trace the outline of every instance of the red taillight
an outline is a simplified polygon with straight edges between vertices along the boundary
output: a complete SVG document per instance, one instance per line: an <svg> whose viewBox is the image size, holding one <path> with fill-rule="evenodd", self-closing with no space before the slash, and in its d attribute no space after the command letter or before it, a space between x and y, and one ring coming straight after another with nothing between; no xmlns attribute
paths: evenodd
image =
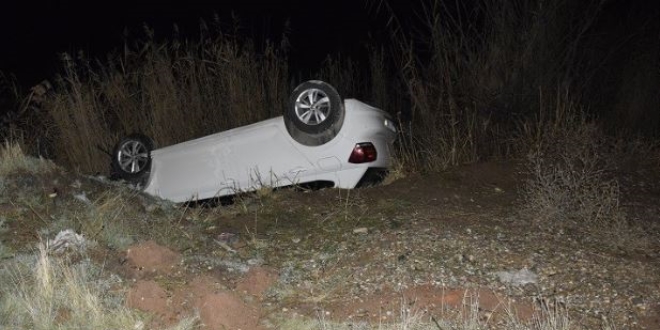
<svg viewBox="0 0 660 330"><path fill-rule="evenodd" d="M375 146L371 143L359 143L355 145L355 146L350 156L348 161L351 163L363 163L375 161L377 158L377 152Z"/></svg>

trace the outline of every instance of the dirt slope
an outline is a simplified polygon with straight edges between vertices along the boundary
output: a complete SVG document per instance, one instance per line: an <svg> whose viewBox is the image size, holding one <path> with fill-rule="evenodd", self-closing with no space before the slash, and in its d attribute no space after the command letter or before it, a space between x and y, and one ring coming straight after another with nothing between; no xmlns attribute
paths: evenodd
<svg viewBox="0 0 660 330"><path fill-rule="evenodd" d="M586 233L539 223L533 215L521 213L520 186L523 178L513 163L491 163L463 167L447 173L409 176L388 185L348 191L330 189L310 192L291 190L268 192L238 198L233 205L210 208L172 205L98 178L80 177L66 172L43 175L19 174L3 180L6 194L0 205L1 217L26 219L22 223L10 221L0 237L5 244L18 250L38 240L40 227L51 225L50 237L57 231L50 220L76 212L94 212L101 223L81 222L76 230L102 243L90 253L110 273L118 274L126 280L126 305L154 314L152 327L172 325L183 318L197 313L206 329L248 329L287 328L294 320L337 321L359 326L401 322L402 317L414 315L430 323L472 310L485 325L506 328L508 314L513 313L524 322L543 312L560 311L570 316L571 323L578 328L603 327L603 319L619 328L654 329L660 322L660 267L658 232L648 232L646 249L613 248ZM647 223L658 222L659 189L644 175L627 175L625 182L624 204L634 216L632 220ZM125 233L108 233L112 224L121 221ZM24 202L27 195L41 195L45 203ZM128 242L116 237L130 235Z"/></svg>

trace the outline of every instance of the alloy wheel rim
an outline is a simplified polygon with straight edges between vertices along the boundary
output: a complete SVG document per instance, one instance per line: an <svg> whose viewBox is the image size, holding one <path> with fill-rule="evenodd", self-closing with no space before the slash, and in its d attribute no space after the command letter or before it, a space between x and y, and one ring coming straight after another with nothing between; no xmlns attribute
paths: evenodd
<svg viewBox="0 0 660 330"><path fill-rule="evenodd" d="M129 141L123 145L120 149L118 153L118 161L120 166L123 171L130 173L137 173L143 169L146 165L149 159L148 150L145 145L137 141Z"/></svg>
<svg viewBox="0 0 660 330"><path fill-rule="evenodd" d="M295 104L295 110L298 120L307 125L313 126L318 125L325 121L329 117L331 109L331 105L329 97L320 89L313 88L303 91L297 98Z"/></svg>

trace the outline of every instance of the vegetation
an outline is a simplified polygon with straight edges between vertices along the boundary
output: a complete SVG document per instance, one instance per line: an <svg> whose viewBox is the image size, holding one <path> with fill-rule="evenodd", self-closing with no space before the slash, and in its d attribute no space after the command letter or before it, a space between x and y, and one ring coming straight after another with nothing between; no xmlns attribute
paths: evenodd
<svg viewBox="0 0 660 330"><path fill-rule="evenodd" d="M48 255L45 247L41 245L36 255L17 257L12 267L5 266L1 269L3 282L10 285L3 285L0 309L4 327L22 329L112 328L121 329L137 328L140 323L140 318L135 311L131 311L121 305L121 297L107 296L109 289L114 283L108 282L118 278L98 278L98 266L88 261L74 266L68 265L57 259L52 258Z"/></svg>
<svg viewBox="0 0 660 330"><path fill-rule="evenodd" d="M448 8L443 1L427 2L421 14L425 23L414 30L383 1L377 14L388 16L391 47L371 44L368 63L359 63L345 55L331 55L312 75L336 85L342 95L358 96L394 115L401 131L397 142L397 174L441 172L463 164L505 159L518 161L525 176L520 199L521 216L544 230L578 231L591 241L604 242L615 251L651 250L657 243L657 225L632 220L624 206L619 174L644 157L646 166L657 168L660 157L656 142L658 131L657 97L639 97L659 86L658 75L623 81L639 72L658 71L658 57L634 47L617 47L622 53L594 54L594 47L600 41L590 33L598 28L605 3L601 1L482 1L470 9L465 5ZM221 213L252 217L252 199L226 210L181 209L167 203L153 201L125 187L114 187L108 192L97 192L90 201L84 194L77 199L87 207L74 206L60 215L43 216L58 194L34 187L26 197L11 190L14 184L7 178L29 174L57 176L62 170L49 161L25 156L23 152L46 155L60 165L86 174L107 173L109 162L106 153L121 136L138 131L153 137L157 145L164 146L279 115L295 82L291 77L303 75L289 67L287 35L278 42L261 44L237 34L229 34L213 25L200 25L200 39L156 41L152 30L145 29L145 37L100 60L87 58L84 54L62 54L63 69L52 89L39 100L40 112L25 111L33 101L34 90L14 106L16 116L0 128L6 141L0 149L0 202L18 206L9 214L0 209L0 234L19 227L20 219L37 219L20 232L49 236L72 227L103 246L121 250L146 234L183 250L195 248L179 227L186 223L202 234ZM0 242L0 278L4 284L0 289L0 320L13 320L0 325L18 329L87 328L142 328L148 318L126 309L117 295L110 295L113 277L83 255L76 261L50 255L43 243L36 252L25 246ZM378 329L480 329L484 327L474 309L441 324L420 321L420 316L402 308L402 324L379 325ZM522 324L512 312L508 325L517 329L571 329L565 314L543 310L546 314L534 324ZM343 329L320 318L300 324L283 323L290 329ZM612 70L611 57L616 59L620 82L611 86L598 81ZM176 325L180 329L193 329L198 325L193 318ZM332 214L347 221L349 215L347 200L340 214ZM264 199L276 199L269 193L258 196ZM309 216L287 213L290 218Z"/></svg>
<svg viewBox="0 0 660 330"><path fill-rule="evenodd" d="M281 109L288 96L287 69L286 57L283 51L270 44L258 55L251 40L243 41L233 36L202 26L202 39L195 42L180 40L158 43L153 40L153 32L146 29L147 39L126 47L123 53L110 55L107 62L101 63L87 59L81 54L74 58L68 54L63 55L64 72L56 82L55 92L45 106L49 114L46 125L52 125L55 129L51 143L55 158L86 173L107 172L108 162L102 150L110 150L119 137L128 133L141 132L154 138L158 145L168 145L275 116L273 112Z"/></svg>

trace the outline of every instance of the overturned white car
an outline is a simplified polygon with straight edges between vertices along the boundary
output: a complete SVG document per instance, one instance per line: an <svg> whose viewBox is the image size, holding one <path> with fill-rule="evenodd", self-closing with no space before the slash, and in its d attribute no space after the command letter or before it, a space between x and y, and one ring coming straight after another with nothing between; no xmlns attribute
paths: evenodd
<svg viewBox="0 0 660 330"><path fill-rule="evenodd" d="M153 142L146 136L137 134L129 136L118 143L114 149L112 162L113 170L122 179L140 184L145 192L176 202L200 200L221 197L254 190L264 187L276 187L320 183L326 186L349 189L379 181L390 165L393 143L396 136L396 127L387 113L354 99L343 100L332 86L320 81L308 81L298 86L292 94L287 108L282 116L159 149L153 149Z"/></svg>

